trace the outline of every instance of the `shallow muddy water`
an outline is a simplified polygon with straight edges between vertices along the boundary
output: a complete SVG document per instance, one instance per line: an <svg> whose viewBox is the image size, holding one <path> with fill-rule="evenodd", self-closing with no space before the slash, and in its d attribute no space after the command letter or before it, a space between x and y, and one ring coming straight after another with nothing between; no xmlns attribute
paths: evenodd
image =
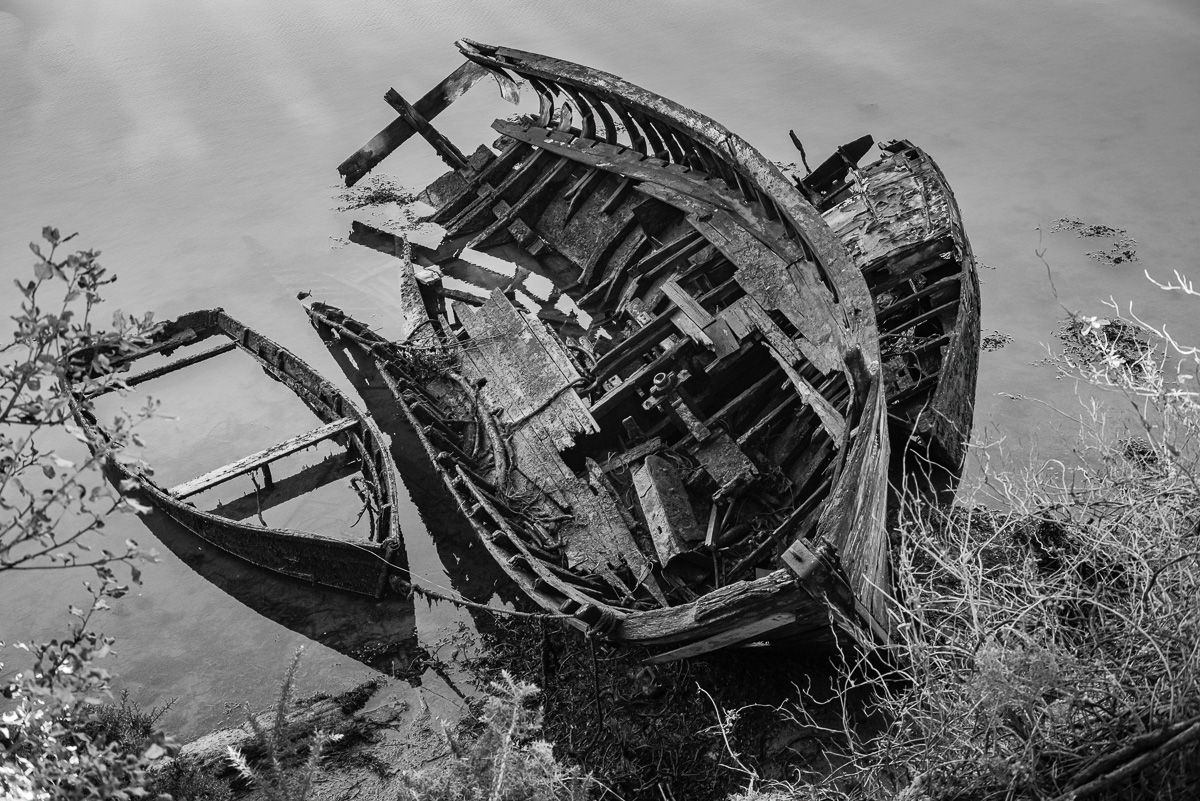
<svg viewBox="0 0 1200 801"><path fill-rule="evenodd" d="M354 385L309 326L295 297L302 289L388 329L394 286L394 260L343 242L352 215L338 214L336 166L394 116L381 97L389 86L414 99L458 65L453 39L463 36L548 53L610 71L714 117L779 161L797 161L786 131L796 129L813 165L838 145L864 134L912 140L936 158L954 188L982 271L985 333L1002 331L1014 341L983 356L976 417L978 435L1020 454L1035 438L1050 451L1070 446L1069 435L1047 427L1061 417L1022 395L1071 411L1076 388L1039 361L1066 307L1099 314L1109 296L1170 327L1182 341L1200 341L1197 306L1153 288L1141 272L1193 271L1200 238L1200 165L1194 149L1200 124L1200 9L1190 2L937 1L918 4L771 2L466 3L276 0L166 4L142 0L0 0L0 287L31 269L26 245L46 223L80 233L79 245L104 250L103 262L122 279L108 291L108 308L169 315L219 305L288 347L347 390ZM206 553L195 540L147 521L123 517L109 535L154 544L164 558L100 626L120 640L114 668L143 705L179 698L164 723L187 737L226 718L225 702L267 700L296 645L323 636L332 646L310 646L302 685L369 674L370 654L406 654L414 632L431 649L469 617L446 606L395 608L307 593ZM408 458L404 525L411 568L433 582L486 598L495 569L443 561L430 536L466 536L436 484L420 474L415 443L397 442L397 456ZM0 640L52 637L86 576L55 572L0 581ZM269 403L232 416L220 405L227 388L212 380L184 406L189 430L236 443L271 413ZM465 150L492 139L487 123L511 110L483 83L439 118L439 127ZM1137 242L1138 263L1105 266L1084 254L1109 244L1048 231L1059 216L1124 228ZM419 187L440 172L440 161L416 139L379 168L405 185ZM1059 298L1036 251L1043 248ZM344 636L352 621L363 621L357 638ZM214 466L194 453L198 473Z"/></svg>

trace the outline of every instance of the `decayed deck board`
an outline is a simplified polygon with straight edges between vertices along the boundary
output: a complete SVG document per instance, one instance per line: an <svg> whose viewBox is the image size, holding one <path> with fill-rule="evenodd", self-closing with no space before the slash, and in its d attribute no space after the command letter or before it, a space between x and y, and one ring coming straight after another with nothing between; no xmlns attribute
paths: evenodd
<svg viewBox="0 0 1200 801"><path fill-rule="evenodd" d="M338 171L345 179L347 186L352 186L388 155L410 138L417 130L401 115L338 167ZM474 84L489 74L488 70L468 60L412 105L425 121L431 120L468 90Z"/></svg>
<svg viewBox="0 0 1200 801"><path fill-rule="evenodd" d="M169 494L181 500L253 471L281 458L304 449L358 425L358 421L348 417L339 419L223 466L168 490Z"/></svg>
<svg viewBox="0 0 1200 801"><path fill-rule="evenodd" d="M494 293L487 303L475 310L457 303L455 309L471 338L463 349L463 372L469 380L487 379L481 391L489 405L497 409L500 422L510 428L514 462L522 475L571 511L573 519L564 537L568 566L603 573L625 563L637 577L649 573L649 565L623 521L615 498L602 486L596 486L572 473L559 453L572 446L576 434L596 432L598 427L589 410L571 387L581 379L562 347L539 322L520 313L501 293Z"/></svg>
<svg viewBox="0 0 1200 801"><path fill-rule="evenodd" d="M560 449L570 448L576 434L596 432L598 428L586 405L570 387L582 378L559 343L553 340L540 322L530 319L516 309L502 293L495 291L483 305L475 309L458 303L455 310L472 340L466 349L481 375L487 379L486 393L498 410L501 423L514 427L528 423Z"/></svg>

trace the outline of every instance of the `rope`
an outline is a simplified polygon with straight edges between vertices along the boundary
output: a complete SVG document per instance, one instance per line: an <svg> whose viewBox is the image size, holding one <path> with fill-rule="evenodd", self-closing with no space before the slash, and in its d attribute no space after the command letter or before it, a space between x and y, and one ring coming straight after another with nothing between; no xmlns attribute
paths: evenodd
<svg viewBox="0 0 1200 801"><path fill-rule="evenodd" d="M423 587L413 582L403 582L394 578L393 588L403 592L406 587L412 594L434 600L445 601L456 606L476 609L496 614L522 618L543 620L552 619L574 619L573 615L544 613L533 613L502 609L456 597Z"/></svg>

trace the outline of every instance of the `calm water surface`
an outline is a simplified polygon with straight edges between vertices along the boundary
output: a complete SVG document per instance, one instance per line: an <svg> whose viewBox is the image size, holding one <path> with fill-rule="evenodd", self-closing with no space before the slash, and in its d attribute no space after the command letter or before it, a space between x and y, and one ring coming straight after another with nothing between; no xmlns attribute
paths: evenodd
<svg viewBox="0 0 1200 801"><path fill-rule="evenodd" d="M786 130L794 127L814 160L860 134L911 139L937 158L955 190L978 258L995 269L984 271L984 329L1009 333L1015 342L982 358L976 432L1020 450L1036 437L1051 449L1070 443L1044 426L1054 414L999 393L1039 398L1069 410L1075 389L1038 365L1065 306L1097 313L1109 295L1170 326L1181 339L1200 342L1197 307L1153 289L1140 272L1192 271L1199 248L1200 8L1188 1L944 0L916 4L773 2L467 3L279 0L166 4L144 0L0 0L0 287L30 271L27 243L47 222L75 232L122 278L108 293L110 308L169 315L218 304L283 343L349 390L353 386L308 326L294 295L304 289L388 327L395 262L371 251L337 244L350 222L336 212L337 164L393 117L381 97L389 85L416 99L460 62L451 42L463 36L562 56L619 74L720 120L777 160L795 161ZM414 626L428 648L468 618L450 609L358 607L322 594L309 597L204 552L196 543L151 521L123 519L111 534L154 543L164 558L101 625L121 642L114 668L143 705L179 698L166 725L191 735L227 717L225 702L268 699L291 651L311 635L350 651L334 634L356 621L381 641L408 637ZM55 573L0 583L0 640L48 637L62 624L85 576ZM429 537L428 528L454 527L433 482L410 476L404 522L413 569L442 584L452 582ZM1138 241L1139 266L1105 267L1084 256L1096 243L1044 232L1061 215L1124 228ZM510 110L483 84L440 118L439 127L465 149L491 139L485 122ZM228 415L221 382L209 382L200 400L187 406L189 426L235 443L272 406ZM308 687L370 675L370 668L332 648L312 643L302 679ZM405 185L421 186L440 171L440 164L418 139L381 166ZM1061 298L1054 299L1035 249L1044 247ZM227 592L193 571L204 568Z"/></svg>

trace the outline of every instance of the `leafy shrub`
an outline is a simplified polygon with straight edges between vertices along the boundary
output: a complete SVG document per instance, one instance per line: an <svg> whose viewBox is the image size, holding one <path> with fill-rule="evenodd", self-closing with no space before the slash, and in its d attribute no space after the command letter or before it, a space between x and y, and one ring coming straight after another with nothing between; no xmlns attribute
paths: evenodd
<svg viewBox="0 0 1200 801"><path fill-rule="evenodd" d="M0 797L17 799L74 798L130 799L147 796L150 781L147 770L152 762L176 750L174 743L159 732L140 742L108 737L100 705L110 696L108 672L96 664L111 651L112 640L88 630L91 615L107 606L105 599L116 592L110 583L93 590L93 602L88 610L72 610L77 619L68 637L33 647L21 646L33 655L33 668L16 676L16 682L5 689L5 695L20 701L16 708L0 716Z"/></svg>
<svg viewBox="0 0 1200 801"><path fill-rule="evenodd" d="M136 561L154 559L129 540L121 550L96 549L87 542L88 536L102 529L110 512L141 510L138 505L102 483L98 469L108 452L93 454L78 463L65 458L52 447L56 433L70 424L70 404L64 385L65 355L80 345L100 344L120 350L145 332L151 320L130 320L117 313L112 331L100 331L91 321L103 287L115 280L99 263L99 251L81 250L60 258L60 249L74 238L48 226L42 233L44 244L30 244L36 258L33 279L15 282L20 296L12 340L0 345L0 578L10 571L89 566L98 577L88 609L70 608L76 620L66 637L36 646L16 645L31 654L33 665L0 691L18 704L0 717L0 796L7 798L132 798L146 795L148 764L174 747L162 734L151 734L138 743L109 735L103 704L110 695L108 673L97 664L111 651L112 640L87 629L93 615L126 592L114 573L115 564L126 563L138 581ZM123 417L114 427L114 449L133 438L132 421Z"/></svg>

